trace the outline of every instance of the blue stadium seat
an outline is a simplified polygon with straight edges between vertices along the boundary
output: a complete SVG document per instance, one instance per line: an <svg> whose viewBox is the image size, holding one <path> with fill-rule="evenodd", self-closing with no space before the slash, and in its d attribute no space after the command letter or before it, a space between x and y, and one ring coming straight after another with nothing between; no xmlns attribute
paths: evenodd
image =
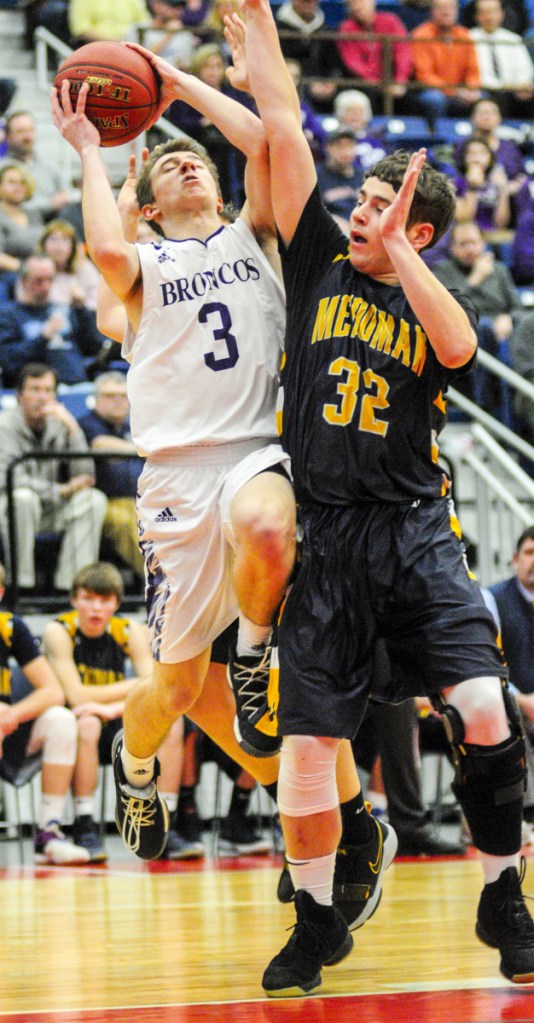
<svg viewBox="0 0 534 1023"><path fill-rule="evenodd" d="M408 148L432 145L433 139L428 123L424 117L416 116L394 116L390 117L384 116L375 116L370 123L370 131L374 134L378 134L390 146L398 148L404 147Z"/></svg>
<svg viewBox="0 0 534 1023"><path fill-rule="evenodd" d="M435 125L435 135L441 139L444 143L454 144L464 140L472 134L472 128L470 122L467 120L443 117L436 120Z"/></svg>

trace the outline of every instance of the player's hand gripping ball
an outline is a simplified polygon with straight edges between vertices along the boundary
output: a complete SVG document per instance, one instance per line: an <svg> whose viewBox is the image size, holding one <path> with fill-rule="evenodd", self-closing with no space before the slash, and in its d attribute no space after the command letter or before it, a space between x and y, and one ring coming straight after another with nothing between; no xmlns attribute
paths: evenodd
<svg viewBox="0 0 534 1023"><path fill-rule="evenodd" d="M85 45L74 51L62 62L53 83L60 95L62 82L68 78L71 102L75 109L79 91L85 81L89 86L85 111L87 118L98 128L103 148L121 145L139 136L149 123L159 102L159 82L151 64L138 52L116 42L98 42Z"/></svg>

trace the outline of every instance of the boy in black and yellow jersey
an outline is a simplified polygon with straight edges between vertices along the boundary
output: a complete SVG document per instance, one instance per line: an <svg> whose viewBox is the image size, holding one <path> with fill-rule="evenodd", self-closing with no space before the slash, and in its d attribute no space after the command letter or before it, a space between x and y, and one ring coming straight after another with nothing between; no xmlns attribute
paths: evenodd
<svg viewBox="0 0 534 1023"><path fill-rule="evenodd" d="M101 562L83 568L74 578L71 591L72 610L62 613L45 627L43 634L43 648L61 684L67 702L78 720L78 751L73 782L75 816L73 831L77 843L87 849L93 862L102 862L107 858L94 817L94 794L97 784L99 763L110 763L112 740L122 726L122 716L125 698L134 683L152 671L152 662L146 626L135 620L117 614L123 595L123 585L120 573L114 565ZM182 724L180 719L168 734L159 752L162 769L159 784L167 803L176 801L181 772ZM173 856L175 834L170 831L165 855ZM136 677L126 677L127 661L131 662Z"/></svg>
<svg viewBox="0 0 534 1023"><path fill-rule="evenodd" d="M62 691L46 659L40 652L38 642L21 618L3 610L0 614L0 776L13 783L29 758L42 754L41 779L41 801L37 833L35 839L35 855L38 863L71 864L88 862L89 856L86 850L68 839L60 829L66 797L72 781L76 756L76 723L72 712L63 706L64 700ZM14 700L11 664L17 662L28 682L28 692ZM5 569L0 564L0 601L4 596Z"/></svg>

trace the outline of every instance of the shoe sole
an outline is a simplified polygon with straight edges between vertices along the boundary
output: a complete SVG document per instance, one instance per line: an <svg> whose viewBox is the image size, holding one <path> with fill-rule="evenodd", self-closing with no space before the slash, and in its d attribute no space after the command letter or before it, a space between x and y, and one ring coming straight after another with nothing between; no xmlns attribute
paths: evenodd
<svg viewBox="0 0 534 1023"><path fill-rule="evenodd" d="M528 984L534 982L534 970L524 974L516 973L506 970L503 966L502 958L500 964L500 970L504 977L510 981L517 984ZM485 932L477 921L475 931L476 935L480 941L488 947L498 950L499 946L487 936Z"/></svg>
<svg viewBox="0 0 534 1023"><path fill-rule="evenodd" d="M234 735L240 747L249 755L256 758L266 758L274 756L279 752L282 742L281 738L275 747L270 750L261 750L251 744L247 739L242 736L239 725L239 721L236 715L234 719Z"/></svg>
<svg viewBox="0 0 534 1023"><path fill-rule="evenodd" d="M302 997L313 993L321 987L322 981L320 971L311 981L305 984L276 989L268 989L264 987L265 994L272 998L297 997ZM348 931L340 946L324 964L325 967L335 966L349 955L353 948L354 942L352 935Z"/></svg>
<svg viewBox="0 0 534 1023"><path fill-rule="evenodd" d="M383 873L392 863L397 851L398 843L397 836L391 825L384 825L387 829L387 833L384 839L382 861L375 890L363 909L353 921L348 920L342 910L340 910L345 918L350 931L358 929L374 915L379 906L382 894L381 879Z"/></svg>

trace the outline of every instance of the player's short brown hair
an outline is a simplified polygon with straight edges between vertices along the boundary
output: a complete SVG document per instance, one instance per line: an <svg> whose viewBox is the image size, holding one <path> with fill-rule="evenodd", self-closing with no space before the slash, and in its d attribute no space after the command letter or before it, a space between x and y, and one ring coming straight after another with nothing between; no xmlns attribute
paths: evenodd
<svg viewBox="0 0 534 1023"><path fill-rule="evenodd" d="M453 220L456 207L456 199L453 185L444 174L425 163L420 173L407 223L407 229L416 223L430 223L434 228L433 238L427 247L432 247L446 232ZM391 185L395 192L399 191L412 153L402 150L398 150L381 160L365 172L364 179L375 177Z"/></svg>
<svg viewBox="0 0 534 1023"><path fill-rule="evenodd" d="M115 565L108 562L97 562L81 569L75 576L72 582L70 594L74 598L80 590L84 589L102 596L115 595L120 604L124 594L124 586L121 574Z"/></svg>

